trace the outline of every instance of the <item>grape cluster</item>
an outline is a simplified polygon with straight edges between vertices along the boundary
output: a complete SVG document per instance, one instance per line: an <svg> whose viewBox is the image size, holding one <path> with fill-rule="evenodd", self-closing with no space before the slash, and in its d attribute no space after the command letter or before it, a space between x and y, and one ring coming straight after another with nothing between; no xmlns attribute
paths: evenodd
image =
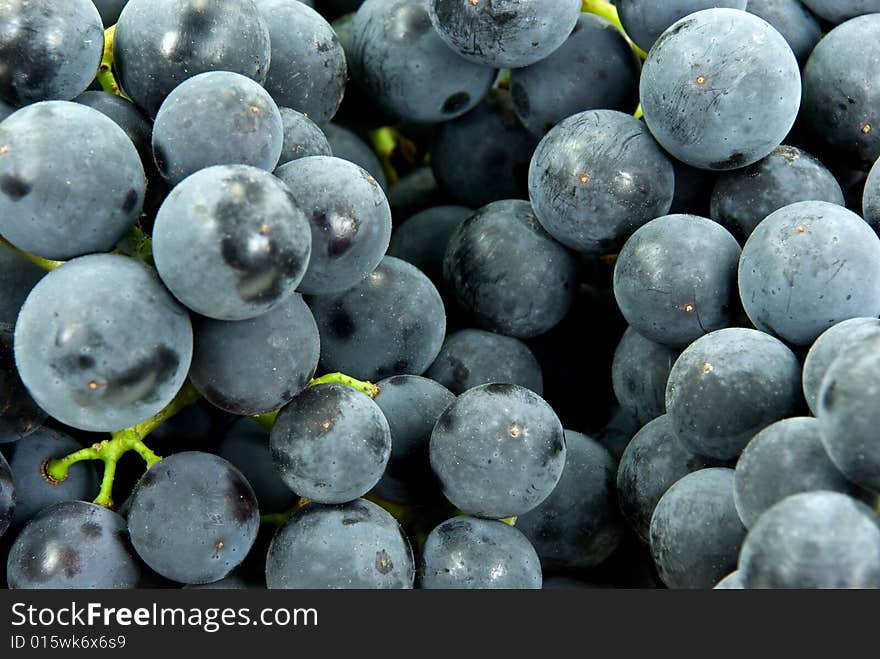
<svg viewBox="0 0 880 659"><path fill-rule="evenodd" d="M315 588L532 589L558 587L779 588L880 588L880 58L880 0L816 0L314 0L8 0L0 3L0 577L9 588Z"/></svg>

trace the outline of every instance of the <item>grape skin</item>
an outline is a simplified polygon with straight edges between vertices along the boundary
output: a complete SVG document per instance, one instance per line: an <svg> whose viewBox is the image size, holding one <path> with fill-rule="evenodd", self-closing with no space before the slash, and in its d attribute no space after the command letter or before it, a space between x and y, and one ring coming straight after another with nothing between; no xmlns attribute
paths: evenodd
<svg viewBox="0 0 880 659"><path fill-rule="evenodd" d="M4 456L0 453L0 537L2 537L12 522L16 500L16 491L10 468Z"/></svg>
<svg viewBox="0 0 880 659"><path fill-rule="evenodd" d="M680 354L680 350L659 344L644 337L632 327L628 327L621 338L614 353L612 364L612 385L617 401L622 408L630 413L643 425L665 413L665 393L669 375L675 361Z"/></svg>
<svg viewBox="0 0 880 659"><path fill-rule="evenodd" d="M316 124L306 115L287 107L279 107L283 126L283 144L281 154L278 160L278 166L299 158L316 155L333 156L332 151L326 136Z"/></svg>

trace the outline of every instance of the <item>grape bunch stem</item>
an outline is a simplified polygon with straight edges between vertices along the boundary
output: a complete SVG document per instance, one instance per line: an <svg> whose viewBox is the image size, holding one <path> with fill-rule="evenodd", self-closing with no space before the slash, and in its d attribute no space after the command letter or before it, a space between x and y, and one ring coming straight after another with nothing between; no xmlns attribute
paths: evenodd
<svg viewBox="0 0 880 659"><path fill-rule="evenodd" d="M619 18L618 12L615 6L605 0L582 0L582 12L594 14L611 22L621 31L634 50L642 60L646 59L647 53L631 40L626 33Z"/></svg>

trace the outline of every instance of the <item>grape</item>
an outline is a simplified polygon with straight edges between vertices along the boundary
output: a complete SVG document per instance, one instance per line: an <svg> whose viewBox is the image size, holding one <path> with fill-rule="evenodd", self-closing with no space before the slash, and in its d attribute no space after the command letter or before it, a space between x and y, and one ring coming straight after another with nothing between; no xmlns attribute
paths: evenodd
<svg viewBox="0 0 880 659"><path fill-rule="evenodd" d="M424 505L438 498L439 489L431 471L429 457L429 444L432 431L440 415L455 399L455 395L438 383L423 377L408 375L398 375L379 381L377 385L379 392L374 399L389 424L392 446L391 455L384 473L372 491L377 496L389 502L412 505Z"/></svg>
<svg viewBox="0 0 880 659"><path fill-rule="evenodd" d="M873 318L854 318L837 323L820 335L813 344L805 358L803 370L803 388L807 404L814 415L819 412L819 396L822 382L830 366L836 358L857 344L880 333L880 320Z"/></svg>
<svg viewBox="0 0 880 659"><path fill-rule="evenodd" d="M708 219L690 215L669 215L652 220L640 228L628 239L620 253L614 270L613 291L621 312L634 329L650 340L667 345L683 347L705 334L731 325L737 306L737 271L741 250L735 238L720 225Z"/></svg>
<svg viewBox="0 0 880 659"><path fill-rule="evenodd" d="M387 254L405 261L417 267L434 283L442 282L442 264L446 248L453 232L463 220L473 214L473 210L462 206L442 205L428 208L414 214L396 228L392 235Z"/></svg>
<svg viewBox="0 0 880 659"><path fill-rule="evenodd" d="M746 588L880 588L880 528L872 511L863 504L837 492L808 492L787 497L764 513L750 531L743 545L739 560L739 571Z"/></svg>
<svg viewBox="0 0 880 659"><path fill-rule="evenodd" d="M412 550L410 544L396 520L388 513L370 501L358 500L344 505L332 506L309 504L294 513L278 531L271 543L266 564L266 580L268 589L409 589L413 587L414 569Z"/></svg>
<svg viewBox="0 0 880 659"><path fill-rule="evenodd" d="M462 393L441 415L432 433L430 444L430 462L445 495L454 505L466 513L480 517L501 518L523 514L535 508L550 495L560 479L565 462L566 450L561 423L549 405L536 394L525 388L510 384L487 384Z"/></svg>
<svg viewBox="0 0 880 659"><path fill-rule="evenodd" d="M876 37L880 29L880 15L872 14L853 19L835 28L822 39L812 52L804 68L802 122L819 144L832 151L836 159L855 167L868 167L880 157L880 40Z"/></svg>
<svg viewBox="0 0 880 659"><path fill-rule="evenodd" d="M733 498L734 480L733 470L722 468L707 468L686 475L669 488L657 504L650 523L650 545L659 574L664 583L671 588L711 588L723 577L736 568L737 556L746 533L737 514Z"/></svg>
<svg viewBox="0 0 880 659"><path fill-rule="evenodd" d="M803 403L800 384L801 368L796 356L780 341L764 333L752 329L727 328L705 335L687 347L673 366L667 385L666 406L669 421L676 437L692 452L721 460L735 459L755 434L777 420L796 415Z"/></svg>
<svg viewBox="0 0 880 659"><path fill-rule="evenodd" d="M412 218L416 213L440 206L448 206L454 202L439 186L430 167L424 166L417 168L399 180L388 193L389 204L396 223Z"/></svg>
<svg viewBox="0 0 880 659"><path fill-rule="evenodd" d="M542 571L538 555L526 536L517 529L501 522L470 517L455 517L437 526L427 537L419 565L419 589L540 589L542 584Z"/></svg>
<svg viewBox="0 0 880 659"><path fill-rule="evenodd" d="M332 123L321 126L331 149L331 155L353 163L365 170L376 179L383 191L388 190L388 185L382 165L371 147L355 133L342 126Z"/></svg>
<svg viewBox="0 0 880 659"><path fill-rule="evenodd" d="M769 23L782 34L792 49L799 63L803 65L822 35L821 25L818 19L805 8L801 0L749 0L746 9L749 13L755 14Z"/></svg>
<svg viewBox="0 0 880 659"><path fill-rule="evenodd" d="M676 437L667 416L663 415L648 423L636 433L623 452L616 477L616 490L624 517L631 527L645 543L650 543L650 527L651 519L658 502L668 489L679 480L690 473L712 466L712 460L691 453Z"/></svg>
<svg viewBox="0 0 880 659"><path fill-rule="evenodd" d="M99 91L87 91L75 98L74 102L93 108L111 119L120 126L132 142L140 155L148 179L155 178L155 163L153 159L151 140L152 140L152 126L150 122L134 104L120 96Z"/></svg>
<svg viewBox="0 0 880 659"><path fill-rule="evenodd" d="M562 320L571 306L577 266L573 256L552 238L538 223L528 202L516 200L502 200L485 206L458 226L449 242L444 259L444 278L460 304L471 313L480 327L518 338L533 337L548 331Z"/></svg>
<svg viewBox="0 0 880 659"><path fill-rule="evenodd" d="M144 170L136 149L124 132L114 121L97 111L69 101L48 101L31 105L15 113L0 124L0 233L19 248L41 257L60 260L111 249L132 225L140 212L144 197L146 182Z"/></svg>
<svg viewBox="0 0 880 659"><path fill-rule="evenodd" d="M845 476L860 486L880 492L880 444L877 440L877 429L880 422L880 411L876 404L876 394L880 381L880 336L873 335L843 348L839 356L831 362L820 388L817 414L820 424L822 442L831 459Z"/></svg>
<svg viewBox="0 0 880 659"><path fill-rule="evenodd" d="M819 421L810 417L799 417L779 421L762 430L746 446L736 465L734 500L741 520L747 528L751 528L763 512L786 497L797 493L823 490L858 496L858 489L843 476L829 458L822 444Z"/></svg>
<svg viewBox="0 0 880 659"><path fill-rule="evenodd" d="M549 56L527 67L515 69L511 72L510 83L514 111L524 126L536 135L542 136L562 120L581 111L600 108L630 112L638 105L638 81L640 70L640 61L618 28L608 21L592 14L581 13L566 41Z"/></svg>
<svg viewBox="0 0 880 659"><path fill-rule="evenodd" d="M28 393L16 369L13 347L13 328L0 322L0 444L15 442L25 437L39 428L46 418L46 413L38 407Z"/></svg>
<svg viewBox="0 0 880 659"><path fill-rule="evenodd" d="M442 346L446 328L446 317L442 299L433 284L414 266L393 257L385 257L377 268L358 284L340 294L315 296L308 299L321 336L321 363L327 371L341 371L362 379L373 380L399 374L422 374L433 363Z"/></svg>
<svg viewBox="0 0 880 659"><path fill-rule="evenodd" d="M137 586L141 571L128 542L124 520L117 514L98 505L77 501L69 501L57 504L44 510L29 523L16 539L8 558L7 577L10 589L131 589Z"/></svg>
<svg viewBox="0 0 880 659"><path fill-rule="evenodd" d="M611 110L589 110L566 118L547 133L534 152L529 171L529 195L539 222L555 238L568 247L587 253L600 253L618 248L633 231L651 219L664 215L670 207L674 188L673 167L642 123L630 116Z"/></svg>
<svg viewBox="0 0 880 659"><path fill-rule="evenodd" d="M425 123L445 121L461 115L475 106L487 93L495 77L494 68L469 62L450 49L432 25L429 14L429 0L366 0L357 11L352 26L349 66L353 79L382 110L406 120Z"/></svg>
<svg viewBox="0 0 880 659"><path fill-rule="evenodd" d="M527 66L544 59L559 48L573 29L582 7L577 0L546 0L487 2L464 0L430 0L429 6L430 20L439 35L450 48L467 60L496 68L517 68Z"/></svg>
<svg viewBox="0 0 880 659"><path fill-rule="evenodd" d="M488 96L472 110L460 117L443 123L431 150L431 165L437 181L448 193L466 206L477 207L502 199L527 197L527 177L529 161L539 140L521 125L514 113L510 93L504 90L492 90Z"/></svg>
<svg viewBox="0 0 880 659"><path fill-rule="evenodd" d="M13 520L14 509L16 502L16 491L10 468L4 456L0 453L0 538L6 532Z"/></svg>
<svg viewBox="0 0 880 659"><path fill-rule="evenodd" d="M706 217L711 217L710 208L710 199L712 190L718 178L718 173L689 166L677 160L671 159L673 166L675 181L675 186L673 200L668 214L691 214Z"/></svg>
<svg viewBox="0 0 880 659"><path fill-rule="evenodd" d="M373 488L382 476L389 460L392 443L390 428L380 408L366 395L348 386L337 384L322 384L309 387L282 409L271 431L270 446L273 461L282 479L294 492L318 503L339 504L353 501Z"/></svg>
<svg viewBox="0 0 880 659"><path fill-rule="evenodd" d="M121 12L128 0L93 0L94 5L98 10L101 16L104 27L108 28L116 24Z"/></svg>
<svg viewBox="0 0 880 659"><path fill-rule="evenodd" d="M281 114L272 98L258 83L240 74L224 71L210 71L187 79L174 89L162 103L155 119L152 136L152 148L159 172L174 186L198 170L215 165L237 164L248 165L269 171L274 170L281 154L284 134ZM217 139L218 134L223 136L222 140Z"/></svg>
<svg viewBox="0 0 880 659"><path fill-rule="evenodd" d="M265 88L278 104L302 112L319 125L328 122L336 112L342 99L347 77L345 54L334 31L322 16L305 4L296 0L256 0L256 6L269 28L272 53Z"/></svg>
<svg viewBox="0 0 880 659"><path fill-rule="evenodd" d="M320 338L312 313L299 294L289 296L269 311L255 318L235 322L198 318L194 322L194 350L190 377L193 384L212 404L231 413L245 416L265 413L282 407L305 388L314 375L320 354Z"/></svg>
<svg viewBox="0 0 880 659"><path fill-rule="evenodd" d="M428 370L426 376L442 384L456 395L480 385L495 383L515 384L528 388L540 396L543 392L542 372L540 364L526 344L517 339L477 329L464 329L447 336L437 358Z"/></svg>
<svg viewBox="0 0 880 659"><path fill-rule="evenodd" d="M271 55L269 29L252 0L129 0L119 16L113 44L114 68L119 84L138 106L154 118L166 96L185 79L207 71L229 71L244 75L262 84L266 80Z"/></svg>
<svg viewBox="0 0 880 659"><path fill-rule="evenodd" d="M0 100L16 106L20 106L51 99L70 100L85 90L94 78L101 60L104 41L101 17L90 0L69 0L63 3L52 0L7 0L0 15L0 63Z"/></svg>
<svg viewBox="0 0 880 659"><path fill-rule="evenodd" d="M673 156L692 166L713 170L728 170L744 167L765 157L782 142L794 123L801 102L800 73L796 58L782 35L763 19L740 10L719 8L701 11L681 19L666 30L653 46L644 64L640 84L640 96L646 122L654 138Z"/></svg>
<svg viewBox="0 0 880 659"><path fill-rule="evenodd" d="M327 294L345 291L361 281L378 266L389 244L391 229L391 216L386 197L374 177L360 167L338 157L312 156L290 162L276 169L276 177L289 186L294 198L310 222L312 238L312 250L308 269L297 289L305 294Z"/></svg>
<svg viewBox="0 0 880 659"><path fill-rule="evenodd" d="M802 0L804 5L822 18L833 23L841 23L855 17L870 13L880 13L880 1L876 0Z"/></svg>
<svg viewBox="0 0 880 659"><path fill-rule="evenodd" d="M283 145L278 164L281 165L299 158L316 155L329 156L333 155L327 138L318 126L306 115L289 108L281 107L280 111L283 127Z"/></svg>
<svg viewBox="0 0 880 659"><path fill-rule="evenodd" d="M720 176L713 190L711 201L711 217L722 224L743 242L761 221L773 212L796 202L814 200L844 205L843 192L831 173L817 159L795 147L779 146L765 158L751 166Z"/></svg>
<svg viewBox="0 0 880 659"><path fill-rule="evenodd" d="M755 327L797 345L808 345L835 323L845 319L880 315L880 239L860 217L841 206L819 201L804 201L787 206L766 217L752 233L744 246L739 268L739 289L745 310Z"/></svg>
<svg viewBox="0 0 880 659"><path fill-rule="evenodd" d="M614 552L621 540L623 530L615 494L615 462L605 448L586 435L567 430L564 431L566 450L565 465L560 480L549 496L535 508L517 518L516 527L531 541L541 560L541 564L546 571L586 570L598 566Z"/></svg>
<svg viewBox="0 0 880 659"><path fill-rule="evenodd" d="M745 589L742 575L738 569L734 571L719 581L714 587L714 589L731 589L738 590Z"/></svg>
<svg viewBox="0 0 880 659"><path fill-rule="evenodd" d="M244 165L222 165L208 168L195 173L180 184L161 206L153 229L153 254L161 280L183 304L200 314L220 320L244 320L266 313L289 297L302 279L310 261L311 240L307 221L287 187L267 172Z"/></svg>
<svg viewBox="0 0 880 659"><path fill-rule="evenodd" d="M681 351L646 339L632 327L628 327L615 350L612 365L612 384L616 398L621 407L633 415L641 424L645 424L665 413L665 391L670 371Z"/></svg>
<svg viewBox="0 0 880 659"><path fill-rule="evenodd" d="M628 36L645 51L649 51L663 32L677 21L693 13L710 8L721 7L743 10L747 7L747 0L620 0L617 4L621 22Z"/></svg>
<svg viewBox="0 0 880 659"><path fill-rule="evenodd" d="M288 509L296 502L297 498L280 477L273 463L269 447L269 433L250 419L239 419L227 432L219 446L218 455L237 467L253 488L261 510L268 513L279 513Z"/></svg>
<svg viewBox="0 0 880 659"><path fill-rule="evenodd" d="M878 161L874 164L864 185L863 200L863 214L864 218L871 226L876 231L880 230L880 157Z"/></svg>
<svg viewBox="0 0 880 659"><path fill-rule="evenodd" d="M90 499L98 493L98 483L95 470L91 462L78 462L69 467L66 480L59 482L51 482L44 476L44 465L50 459L64 457L83 448L81 444L65 434L48 428L40 428L30 435L25 442L20 442L15 445L9 461L9 465L16 488L16 504L12 525L18 528L42 510L61 502Z"/></svg>
<svg viewBox="0 0 880 659"><path fill-rule="evenodd" d="M605 448L618 464L625 450L641 427L637 419L624 409L620 407L611 409L610 418L606 425L593 435L593 438Z"/></svg>
<svg viewBox="0 0 880 659"><path fill-rule="evenodd" d="M224 578L245 558L255 539L259 524L258 504L253 490L245 478L232 464L217 456L199 452L181 452L166 458L145 473L134 490L128 517L128 527L135 550L148 566L164 577L178 582L192 584L210 583Z"/></svg>
<svg viewBox="0 0 880 659"><path fill-rule="evenodd" d="M112 431L130 427L150 418L170 402L184 383L192 356L192 331L189 317L164 289L153 271L133 260L120 255L100 254L77 258L49 273L34 287L21 310L15 330L15 357L21 379L36 402L53 417L75 428L94 431Z"/></svg>
<svg viewBox="0 0 880 659"><path fill-rule="evenodd" d="M0 123L4 120L14 112L15 108L0 100Z"/></svg>

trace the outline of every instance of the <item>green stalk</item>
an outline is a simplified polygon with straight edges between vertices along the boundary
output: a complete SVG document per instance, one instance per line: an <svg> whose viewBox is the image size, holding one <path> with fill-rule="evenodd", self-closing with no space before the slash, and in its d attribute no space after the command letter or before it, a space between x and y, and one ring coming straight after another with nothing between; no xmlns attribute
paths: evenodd
<svg viewBox="0 0 880 659"><path fill-rule="evenodd" d="M634 50L642 60L646 59L647 53L643 50L628 37L621 23L616 7L610 3L604 0L582 0L582 12L594 14L611 22L621 31Z"/></svg>
<svg viewBox="0 0 880 659"><path fill-rule="evenodd" d="M180 411L198 401L200 396L192 384L186 383L171 402L158 413L146 421L133 427L111 433L111 438L82 449L62 458L48 460L44 466L44 475L49 482L58 483L65 480L72 465L85 460L99 460L103 462L104 468L99 494L93 502L108 508L113 508L112 490L117 463L127 452L134 451L144 460L148 470L163 459L154 453L143 441L150 433Z"/></svg>
<svg viewBox="0 0 880 659"><path fill-rule="evenodd" d="M118 84L115 79L112 69L113 61L113 45L116 28L115 24L104 31L104 48L100 65L96 77L104 92L127 98L122 92Z"/></svg>
<svg viewBox="0 0 880 659"><path fill-rule="evenodd" d="M51 271L66 263L63 261L59 261L42 258L28 253L18 248L1 235L0 236L0 242L32 263L47 271Z"/></svg>

